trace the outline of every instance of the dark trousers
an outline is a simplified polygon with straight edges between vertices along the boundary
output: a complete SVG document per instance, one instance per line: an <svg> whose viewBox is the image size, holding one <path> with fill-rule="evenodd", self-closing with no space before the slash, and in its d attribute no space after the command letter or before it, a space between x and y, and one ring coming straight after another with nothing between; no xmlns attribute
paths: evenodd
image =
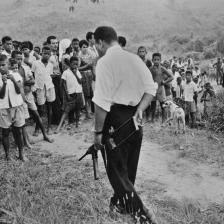
<svg viewBox="0 0 224 224"><path fill-rule="evenodd" d="M52 123L54 124L58 124L60 121L62 113L61 108L61 100L62 96L61 91L61 76L59 75L55 76L53 76L52 79L55 89L55 93L56 97L55 101L52 104L52 112L53 110L52 119Z"/></svg>
<svg viewBox="0 0 224 224"><path fill-rule="evenodd" d="M106 150L107 158L107 166L106 168L108 177L114 191L114 195L111 199L111 203L114 205L119 204L125 208L126 212L131 213L138 211L144 212L145 208L141 200L137 194L134 186L139 158L140 151L142 140L142 130L137 131L121 145L117 148L111 149L110 145L107 141L109 137L108 131L112 126L115 130L118 128L135 114L136 110L136 107L125 106L121 105L114 105L111 109L106 118L104 129L103 144L104 142ZM131 121L115 133L113 138L116 145L117 145L130 134L135 130L132 121Z"/></svg>

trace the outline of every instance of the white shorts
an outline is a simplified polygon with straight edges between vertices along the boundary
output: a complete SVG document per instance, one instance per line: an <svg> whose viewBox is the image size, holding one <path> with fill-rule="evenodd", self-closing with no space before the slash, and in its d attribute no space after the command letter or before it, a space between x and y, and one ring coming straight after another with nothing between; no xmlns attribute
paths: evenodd
<svg viewBox="0 0 224 224"><path fill-rule="evenodd" d="M6 129L10 128L10 126L19 127L21 127L25 125L24 107L22 104L21 106L5 109L0 109L0 127Z"/></svg>
<svg viewBox="0 0 224 224"><path fill-rule="evenodd" d="M55 94L55 90L53 86L53 88L48 88L50 89L46 90L46 87L42 89L38 89L36 90L37 100L37 104L40 106L45 104L45 102L50 102L48 103L54 102L56 98Z"/></svg>
<svg viewBox="0 0 224 224"><path fill-rule="evenodd" d="M25 94L25 101L28 107L28 109L35 111L37 110L37 107L35 102L34 97L32 92L28 92L30 93Z"/></svg>

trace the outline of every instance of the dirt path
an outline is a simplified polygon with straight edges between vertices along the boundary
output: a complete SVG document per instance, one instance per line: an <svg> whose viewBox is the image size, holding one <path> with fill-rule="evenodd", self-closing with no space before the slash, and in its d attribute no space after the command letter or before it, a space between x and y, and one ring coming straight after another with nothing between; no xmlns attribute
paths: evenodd
<svg viewBox="0 0 224 224"><path fill-rule="evenodd" d="M219 177L215 176L217 169L214 167L190 161L184 158L179 158L179 151L167 151L157 144L152 143L149 139L144 139L139 163L139 167L137 177L137 188L145 198L151 191L156 197L167 196L178 200L187 199L197 201L206 206L208 203L220 203L224 201L224 180ZM92 142L90 132L91 124L84 124L81 129L76 132L74 130L68 131L52 136L55 141L53 144L42 142L37 143L35 147L41 148L50 152L68 156L75 155L79 158L85 151ZM100 158L100 168L104 173L102 160ZM89 156L85 161L91 161Z"/></svg>

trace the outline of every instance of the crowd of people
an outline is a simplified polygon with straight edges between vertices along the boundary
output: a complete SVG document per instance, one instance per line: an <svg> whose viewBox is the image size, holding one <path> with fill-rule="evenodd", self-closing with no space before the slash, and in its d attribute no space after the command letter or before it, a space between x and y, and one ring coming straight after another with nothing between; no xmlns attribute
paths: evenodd
<svg viewBox="0 0 224 224"><path fill-rule="evenodd" d="M52 132L51 124L58 124L57 133L68 116L68 124L75 124L77 128L80 124L80 116L83 112L85 119L92 119L94 111L94 105L92 101L95 84L96 73L95 70L97 61L100 56L95 46L94 32L88 32L85 39L81 40L77 39L79 38L58 40L56 36L49 36L41 47L36 45L29 41L20 42L15 40L8 36L3 37L0 46L0 71L1 75L0 84L0 126L2 129L2 141L7 161L11 159L9 151L9 134L12 126L14 138L19 151L19 159L25 160L23 149L24 147L30 147L30 140L26 128L26 121L31 117L36 123L34 134L37 136L40 128L43 135L44 140L50 142L54 141L47 136ZM211 105L211 100L215 95L214 89L208 81L208 73L205 71L201 72L199 65L194 62L191 58L181 58L174 57L169 60L162 60L162 55L155 52L150 60L145 45L138 48L137 54L144 62L152 74L154 81L158 86L156 96L149 107L146 111L146 119L150 119L154 122L158 101L161 107L162 123L166 122L167 114L166 108L162 105L168 100L173 100L185 109L187 122L191 127L195 127L196 123L196 113L198 106L198 94L203 93L200 102L204 102L204 114L207 114L208 107ZM222 67L219 58L215 65L217 69L217 81L220 85L222 76L220 71ZM118 41L121 47L126 50L126 38L122 36L118 36ZM47 111L47 127L43 124L42 117Z"/></svg>

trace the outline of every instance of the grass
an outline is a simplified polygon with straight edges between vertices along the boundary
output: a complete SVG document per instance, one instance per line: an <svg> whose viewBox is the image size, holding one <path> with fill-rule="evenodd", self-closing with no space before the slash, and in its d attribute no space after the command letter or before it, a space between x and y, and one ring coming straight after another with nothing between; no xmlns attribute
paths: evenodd
<svg viewBox="0 0 224 224"><path fill-rule="evenodd" d="M219 167L224 167L224 139L222 134L220 133L215 134L215 133L206 129L199 130L195 129L187 129L186 134L180 135L175 135L172 129L168 127L162 128L157 124L153 126L149 125L145 127L145 134L146 132L145 138L162 145L164 150L179 150L183 147L184 151L180 151L179 158L185 157L196 161L205 163L210 164L215 164Z"/></svg>
<svg viewBox="0 0 224 224"><path fill-rule="evenodd" d="M77 157L53 155L46 151L35 149L27 153L29 161L24 164L19 162L9 163L4 162L1 156L0 165L0 223L35 224L79 224L83 223L96 224L111 224L132 223L131 219L127 216L120 216L116 214L109 214L108 209L109 199L112 193L111 188L106 177L105 172L100 174L103 176L99 181L93 181L92 165L90 160L84 163L77 163ZM168 198L159 196L160 187L151 183L149 192L146 193L146 199L153 207L160 224L187 224L191 223L210 224L220 224L224 222L224 205L211 205L207 208L203 208L197 202L184 199L181 201L176 201L171 198Z"/></svg>

